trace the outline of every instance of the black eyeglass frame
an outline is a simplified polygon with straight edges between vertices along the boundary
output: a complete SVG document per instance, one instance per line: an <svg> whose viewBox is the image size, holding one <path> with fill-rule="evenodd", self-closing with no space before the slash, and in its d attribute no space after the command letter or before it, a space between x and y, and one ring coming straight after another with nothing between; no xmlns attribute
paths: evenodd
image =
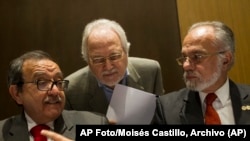
<svg viewBox="0 0 250 141"><path fill-rule="evenodd" d="M52 90L53 86L56 85L58 89L58 90L63 91L64 91L68 88L69 80L59 80L55 81L49 80L34 80L36 81L28 82L21 82L21 84L25 84L32 83L37 85L37 89L41 91L48 91ZM41 85L44 83L44 86ZM60 83L61 85L61 86L59 85Z"/></svg>

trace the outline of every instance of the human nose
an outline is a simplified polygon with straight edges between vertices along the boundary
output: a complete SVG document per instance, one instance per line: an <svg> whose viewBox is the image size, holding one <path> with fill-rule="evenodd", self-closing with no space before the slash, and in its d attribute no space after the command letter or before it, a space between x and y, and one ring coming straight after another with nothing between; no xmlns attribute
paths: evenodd
<svg viewBox="0 0 250 141"><path fill-rule="evenodd" d="M56 81L51 83L50 91L60 91L60 90L57 85L57 82Z"/></svg>
<svg viewBox="0 0 250 141"><path fill-rule="evenodd" d="M185 70L189 70L194 68L194 63L190 60L189 56L188 58L187 56L183 62L183 69Z"/></svg>
<svg viewBox="0 0 250 141"><path fill-rule="evenodd" d="M108 70L113 68L113 62L111 60L107 59L106 58L105 64L104 64L106 69L108 69Z"/></svg>

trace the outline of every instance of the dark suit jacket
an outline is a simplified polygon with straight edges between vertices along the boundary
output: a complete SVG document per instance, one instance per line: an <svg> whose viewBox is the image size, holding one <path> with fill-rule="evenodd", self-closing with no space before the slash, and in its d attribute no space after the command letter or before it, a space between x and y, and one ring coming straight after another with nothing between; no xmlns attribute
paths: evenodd
<svg viewBox="0 0 250 141"><path fill-rule="evenodd" d="M198 92L190 91L188 89L184 88L183 89L166 94L162 96L157 99L157 103L154 122L157 124L204 124L203 116L202 111L201 104ZM241 108L243 107L250 106L250 86L238 84L236 84L230 80L229 81L230 93L232 104L233 111L235 122L235 124L250 124L250 108Z"/></svg>
<svg viewBox="0 0 250 141"><path fill-rule="evenodd" d="M75 139L75 133L76 135L75 126L76 124L80 124L84 125L89 124L101 125L108 124L108 121L106 117L102 115L96 113L92 113L84 111L68 111L64 110L62 114L54 123L54 131L63 135L68 138ZM29 141L29 134L27 122L24 113L20 115L13 116L4 120L0 121L0 141Z"/></svg>
<svg viewBox="0 0 250 141"><path fill-rule="evenodd" d="M70 80L69 86L67 91L65 91L66 97L66 102L65 109L74 110L82 110L93 111L101 113L106 114L108 107L109 103L105 96L103 89L99 87L96 79L91 72L88 66L87 66L73 73L64 79ZM129 57L128 66L129 75L127 81L127 86L146 91L154 94L161 95L165 92L163 87L161 70L160 66L158 62L154 60L141 58Z"/></svg>

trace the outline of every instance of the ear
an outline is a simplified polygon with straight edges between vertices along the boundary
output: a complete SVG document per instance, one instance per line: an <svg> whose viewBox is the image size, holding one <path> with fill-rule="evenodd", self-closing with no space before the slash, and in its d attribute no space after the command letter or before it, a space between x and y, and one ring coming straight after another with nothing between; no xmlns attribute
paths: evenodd
<svg viewBox="0 0 250 141"><path fill-rule="evenodd" d="M13 99L13 101L14 99L17 104L22 104L22 98L20 96L21 93L18 91L17 85L10 85L9 90L9 92L11 96Z"/></svg>
<svg viewBox="0 0 250 141"><path fill-rule="evenodd" d="M232 59L232 53L228 51L228 52L225 53L225 57L223 61L223 64L226 65L230 64L233 60Z"/></svg>

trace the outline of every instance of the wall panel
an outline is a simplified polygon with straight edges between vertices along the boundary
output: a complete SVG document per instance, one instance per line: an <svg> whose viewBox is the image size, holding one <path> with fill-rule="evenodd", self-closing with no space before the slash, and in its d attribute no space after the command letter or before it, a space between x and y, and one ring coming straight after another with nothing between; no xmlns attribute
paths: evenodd
<svg viewBox="0 0 250 141"><path fill-rule="evenodd" d="M0 92L0 119L18 112L18 108L9 96L6 81L6 73L9 62L16 57L29 50L40 49L46 51L55 57L64 72L65 76L86 65L81 56L80 51L82 31L85 25L94 19L101 18L107 18L115 20L123 26L131 43L130 56L134 56L150 58L158 60L162 66L164 85L166 92L174 90L183 86L182 75L182 71L174 59L179 56L180 46L180 40L176 2L175 0L0 0L0 45L1 49L0 56L1 65L0 74Z"/></svg>
<svg viewBox="0 0 250 141"><path fill-rule="evenodd" d="M236 44L236 54L235 64L231 71L230 71L229 75L235 82L250 84L250 64L249 66L250 59L249 55L250 47L249 49L250 41L249 39L250 35L250 17L249 13L250 1L248 0L209 0L205 1L201 0L177 0L178 17L179 21L181 36L182 41L185 34L188 28L192 23L200 21L213 20L219 20L225 23L232 28L235 34Z"/></svg>

